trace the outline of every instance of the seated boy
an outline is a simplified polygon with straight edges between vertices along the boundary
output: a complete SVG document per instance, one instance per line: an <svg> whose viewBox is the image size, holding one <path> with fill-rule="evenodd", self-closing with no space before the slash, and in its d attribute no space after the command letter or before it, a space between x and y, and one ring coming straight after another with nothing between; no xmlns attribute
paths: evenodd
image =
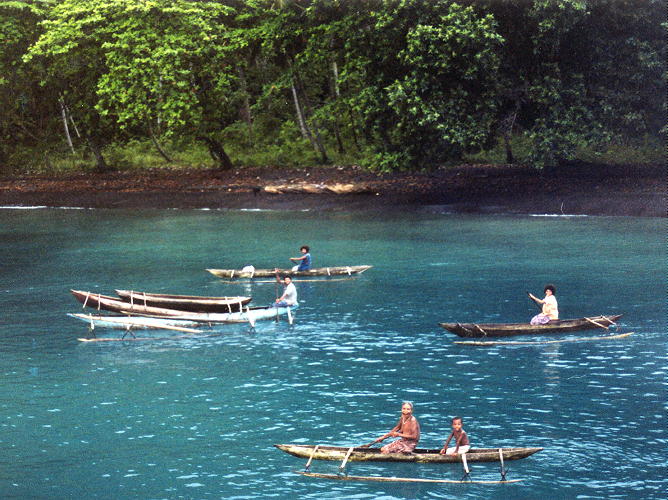
<svg viewBox="0 0 668 500"><path fill-rule="evenodd" d="M463 454L469 451L470 445L467 434L462 427L463 422L461 417L454 417L452 420L452 431L439 454L454 455ZM453 437L455 440L455 446L450 448L447 447Z"/></svg>

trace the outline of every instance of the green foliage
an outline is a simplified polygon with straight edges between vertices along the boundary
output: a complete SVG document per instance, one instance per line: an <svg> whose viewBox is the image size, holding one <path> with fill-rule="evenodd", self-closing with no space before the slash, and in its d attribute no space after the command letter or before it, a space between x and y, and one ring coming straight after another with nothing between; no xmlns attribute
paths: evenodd
<svg viewBox="0 0 668 500"><path fill-rule="evenodd" d="M310 165L325 162L361 164L380 171L429 168L464 158L505 158L505 146L493 146L507 137L516 160L540 167L579 157L608 158L607 144L625 144L618 156L652 158L653 144L666 129L666 28L663 0L294 0L201 0L0 0L0 164L57 172L93 163L120 168L210 165L212 155L223 165L228 154L239 165ZM74 151L65 143L65 118ZM631 144L646 144L638 149L629 149Z"/></svg>
<svg viewBox="0 0 668 500"><path fill-rule="evenodd" d="M498 138L490 147L465 154L463 158L464 162L469 163L492 164L507 164L506 151L504 142L502 138ZM531 138L524 134L519 133L512 136L510 141L516 164L531 164L532 153L534 148Z"/></svg>
<svg viewBox="0 0 668 500"><path fill-rule="evenodd" d="M48 5L46 2L25 1L0 1L0 110L0 163L8 160L10 156L15 157L16 150L29 143L48 141L45 136L53 132L46 116L52 109L43 99L35 72L23 66L22 57L39 35L39 24Z"/></svg>
<svg viewBox="0 0 668 500"><path fill-rule="evenodd" d="M317 163L317 157L307 140L301 137L297 125L291 121L285 121L275 135L267 136L268 140L252 144L248 144L247 132L244 125L236 124L226 128L223 134L226 143L231 145L230 152L237 160L239 165L248 166L265 166L269 165L288 166L313 165Z"/></svg>
<svg viewBox="0 0 668 500"><path fill-rule="evenodd" d="M197 130L200 123L205 121L204 87L224 104L230 81L225 64L216 49L221 37L218 21L230 10L218 2L192 2L181 0L138 2L131 0L65 0L52 10L50 18L45 22L46 32L30 51L28 58L44 55L50 68L49 78L63 81L63 91L74 104L85 109L80 112L113 121L119 130L135 127L160 127L169 133ZM79 91L83 79L87 84Z"/></svg>
<svg viewBox="0 0 668 500"><path fill-rule="evenodd" d="M664 165L666 157L666 149L665 142L656 138L647 136L641 140L631 141L625 141L619 138L615 138L608 142L579 147L574 156L580 160L591 163L617 165Z"/></svg>
<svg viewBox="0 0 668 500"><path fill-rule="evenodd" d="M575 146L572 158L591 164L622 165L662 165L665 161L665 143L658 138L650 136L633 141L624 140L618 137L599 142L583 143ZM500 138L491 148L463 156L466 163L494 164L506 164L505 145ZM517 164L533 165L533 157L532 153L534 145L532 138L524 134L516 134L511 140Z"/></svg>
<svg viewBox="0 0 668 500"><path fill-rule="evenodd" d="M371 160L383 170L412 167L421 168L459 157L463 150L479 147L488 141L495 114L495 77L499 60L496 51L503 40L495 31L495 24L491 16L478 16L474 10L446 0L426 3L418 0L382 2L384 8L369 13L367 18L357 17L356 37L346 43L348 62L344 71L346 83L361 84L349 95L348 104L360 115L365 136L377 153ZM351 77L363 71L364 81ZM369 24L372 30L364 29Z"/></svg>
<svg viewBox="0 0 668 500"><path fill-rule="evenodd" d="M387 173L396 170L401 170L412 160L407 153L399 152L392 153L386 152L380 152L374 153L372 150L369 154L363 157L360 163L362 166L374 171L381 173Z"/></svg>

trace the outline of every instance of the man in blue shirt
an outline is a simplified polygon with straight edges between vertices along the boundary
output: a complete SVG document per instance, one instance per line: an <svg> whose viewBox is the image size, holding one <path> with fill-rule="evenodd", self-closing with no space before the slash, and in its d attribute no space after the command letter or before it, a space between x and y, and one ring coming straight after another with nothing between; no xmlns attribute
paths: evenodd
<svg viewBox="0 0 668 500"><path fill-rule="evenodd" d="M300 252L303 253L301 257L290 258L291 261L295 262L299 262L299 264L293 267L291 271L306 271L310 270L311 266L311 259L310 250L308 246L305 245L300 248Z"/></svg>

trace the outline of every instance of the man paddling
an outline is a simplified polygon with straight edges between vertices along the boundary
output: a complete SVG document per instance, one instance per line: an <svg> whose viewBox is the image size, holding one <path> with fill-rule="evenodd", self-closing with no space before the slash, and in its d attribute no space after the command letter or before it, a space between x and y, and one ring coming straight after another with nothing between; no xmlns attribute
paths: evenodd
<svg viewBox="0 0 668 500"><path fill-rule="evenodd" d="M403 402L401 410L401 416L397 424L388 433L377 439L372 443L377 443L382 441L389 437L398 437L399 439L381 448L381 453L385 454L392 453L409 453L413 451L419 442L420 436L420 428L418 420L413 415L413 404L409 402Z"/></svg>
<svg viewBox="0 0 668 500"><path fill-rule="evenodd" d="M527 292L529 297L538 304L542 305L542 312L532 318L530 324L534 325L545 324L552 320L557 320L559 316L557 300L555 296L556 292L555 285L547 284L544 289L545 296L542 300Z"/></svg>
<svg viewBox="0 0 668 500"><path fill-rule="evenodd" d="M283 283L285 288L281 297L279 297L275 300L274 307L291 307L297 305L297 291L295 286L292 281L291 277L287 276L281 281L278 269L275 269L276 273L276 279L278 283Z"/></svg>
<svg viewBox="0 0 668 500"><path fill-rule="evenodd" d="M300 248L301 256L297 257L290 258L291 262L298 263L298 265L293 266L292 271L306 271L310 270L311 266L311 259L310 250L309 246L305 245Z"/></svg>

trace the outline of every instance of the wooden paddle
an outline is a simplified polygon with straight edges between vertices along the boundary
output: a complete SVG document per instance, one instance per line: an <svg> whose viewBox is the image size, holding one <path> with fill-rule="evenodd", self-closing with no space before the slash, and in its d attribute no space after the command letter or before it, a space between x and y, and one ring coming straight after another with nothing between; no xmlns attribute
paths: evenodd
<svg viewBox="0 0 668 500"><path fill-rule="evenodd" d="M528 291L526 291L527 296L532 300L532 301L541 311L542 313L542 306L532 298L530 292Z"/></svg>
<svg viewBox="0 0 668 500"><path fill-rule="evenodd" d="M279 298L278 287L278 286L280 278L279 277L279 273L278 269L275 269L276 275L276 279L275 290L276 300L275 305ZM278 322L279 320L279 316L278 307L276 307L276 316L275 321Z"/></svg>
<svg viewBox="0 0 668 500"><path fill-rule="evenodd" d="M598 327L608 330L609 330L609 327L602 324L590 318L586 317L584 319Z"/></svg>
<svg viewBox="0 0 668 500"><path fill-rule="evenodd" d="M370 443L359 446L356 448L368 448L377 443L377 441L375 440L371 442Z"/></svg>

